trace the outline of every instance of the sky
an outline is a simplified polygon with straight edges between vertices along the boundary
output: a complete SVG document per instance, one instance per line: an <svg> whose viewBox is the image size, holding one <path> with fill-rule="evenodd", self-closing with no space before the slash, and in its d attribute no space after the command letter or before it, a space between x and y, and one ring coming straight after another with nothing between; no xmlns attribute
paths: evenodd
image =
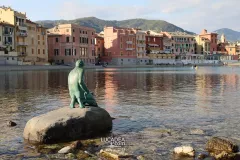
<svg viewBox="0 0 240 160"><path fill-rule="evenodd" d="M0 0L0 5L9 6L18 11L25 12L27 13L27 17L33 21L42 20L56 20L63 19L68 20L86 17L95 17L106 20L121 20L137 18L142 18L154 20L164 20L189 31L200 33L202 29L206 29L209 31L214 31L221 28L229 28L240 32L240 0L123 0L119 1L113 0L40 0L36 2L35 0Z"/></svg>

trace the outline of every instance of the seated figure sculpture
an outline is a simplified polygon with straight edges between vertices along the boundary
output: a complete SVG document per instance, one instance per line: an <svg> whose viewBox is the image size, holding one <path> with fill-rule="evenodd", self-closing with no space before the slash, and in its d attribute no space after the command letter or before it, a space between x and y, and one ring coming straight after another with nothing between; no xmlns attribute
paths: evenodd
<svg viewBox="0 0 240 160"><path fill-rule="evenodd" d="M78 103L80 108L85 108L86 103L87 104L90 106L98 107L98 106L92 94L88 89L84 82L84 63L82 60L78 60L75 65L75 68L69 73L68 78L68 86L71 99L71 103L69 107L74 108L76 103Z"/></svg>

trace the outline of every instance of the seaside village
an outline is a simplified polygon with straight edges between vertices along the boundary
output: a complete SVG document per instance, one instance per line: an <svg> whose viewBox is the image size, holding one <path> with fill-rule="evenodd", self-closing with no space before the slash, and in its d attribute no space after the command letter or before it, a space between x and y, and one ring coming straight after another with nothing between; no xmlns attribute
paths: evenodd
<svg viewBox="0 0 240 160"><path fill-rule="evenodd" d="M218 38L218 33L210 33L204 28L199 35L193 35L183 32L160 32L149 30L142 30L139 28L125 28L113 26L105 26L102 32L96 33L95 29L74 24L59 24L49 29L28 19L26 13L16 11L9 7L2 6L0 9L0 65L45 65L54 64L73 65L77 60L82 59L86 65L93 65L105 63L112 65L169 65L167 64L175 65L179 64L183 65L192 64L220 64L236 62L240 59L240 43L229 43L223 34Z"/></svg>

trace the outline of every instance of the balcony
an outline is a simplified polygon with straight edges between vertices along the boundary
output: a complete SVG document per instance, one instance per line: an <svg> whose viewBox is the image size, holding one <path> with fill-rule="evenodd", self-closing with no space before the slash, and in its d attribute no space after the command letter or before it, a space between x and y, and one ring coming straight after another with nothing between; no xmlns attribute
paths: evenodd
<svg viewBox="0 0 240 160"><path fill-rule="evenodd" d="M134 42L130 41L126 41L127 44L132 44Z"/></svg>
<svg viewBox="0 0 240 160"><path fill-rule="evenodd" d="M25 42L17 42L17 45L20 46L26 46L29 45Z"/></svg>
<svg viewBox="0 0 240 160"><path fill-rule="evenodd" d="M127 51L131 51L135 49L133 48L126 48Z"/></svg>
<svg viewBox="0 0 240 160"><path fill-rule="evenodd" d="M0 51L0 56L6 56L17 57L18 55L18 53L16 52L8 52Z"/></svg>
<svg viewBox="0 0 240 160"><path fill-rule="evenodd" d="M137 51L137 53L146 53L146 50L140 50L142 51Z"/></svg>
<svg viewBox="0 0 240 160"><path fill-rule="evenodd" d="M12 45L12 42L8 41L6 41L5 40L4 45L8 45L6 46L11 45Z"/></svg>
<svg viewBox="0 0 240 160"><path fill-rule="evenodd" d="M12 32L8 31L4 31L3 34L3 35L7 36L8 35L12 35Z"/></svg>
<svg viewBox="0 0 240 160"><path fill-rule="evenodd" d="M137 44L138 47L146 47L146 44Z"/></svg>
<svg viewBox="0 0 240 160"><path fill-rule="evenodd" d="M28 34L24 32L17 32L17 35L23 37L27 37Z"/></svg>

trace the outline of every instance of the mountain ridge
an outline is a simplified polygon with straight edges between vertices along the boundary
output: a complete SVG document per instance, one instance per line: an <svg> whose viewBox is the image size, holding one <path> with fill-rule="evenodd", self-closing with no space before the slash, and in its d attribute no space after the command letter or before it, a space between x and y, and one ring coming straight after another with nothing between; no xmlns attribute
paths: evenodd
<svg viewBox="0 0 240 160"><path fill-rule="evenodd" d="M43 20L35 22L41 24L47 28L51 28L58 24L71 23L80 25L93 28L99 33L99 32L103 31L104 26L114 26L123 27L136 28L140 28L143 30L154 30L159 32L162 31L174 32L176 31L185 32L191 34L195 34L195 33L185 30L175 25L164 20L151 20L140 18L131 19L116 21L118 20L104 20L94 17L82 17L84 18L79 18L71 20Z"/></svg>
<svg viewBox="0 0 240 160"><path fill-rule="evenodd" d="M218 33L218 37L220 40L221 35L224 34L226 38L227 41L233 41L231 42L235 41L240 40L240 32L238 31L233 30L228 28L223 28L213 31L217 33Z"/></svg>

